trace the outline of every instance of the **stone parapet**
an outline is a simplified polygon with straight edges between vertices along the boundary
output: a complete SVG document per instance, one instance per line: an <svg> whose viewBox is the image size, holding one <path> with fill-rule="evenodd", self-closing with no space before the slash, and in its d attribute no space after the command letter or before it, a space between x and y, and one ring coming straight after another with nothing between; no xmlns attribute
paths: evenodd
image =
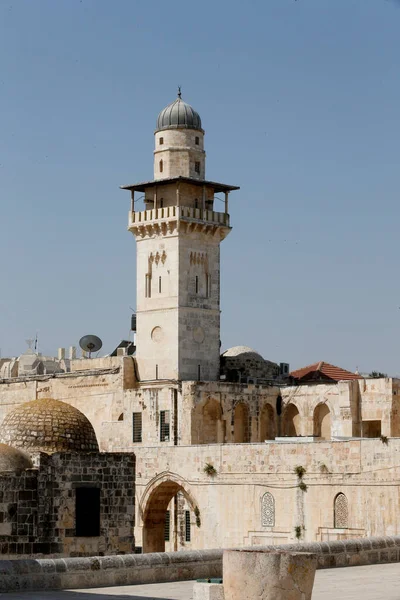
<svg viewBox="0 0 400 600"><path fill-rule="evenodd" d="M137 555L132 554L100 557L28 560L0 560L0 592L23 591L49 589L70 589L179 581L206 578L221 577L223 549ZM328 568L400 562L400 536L356 539L321 543L300 543L285 545L252 547L251 549L275 550L315 553L318 559L317 568Z"/></svg>
<svg viewBox="0 0 400 600"><path fill-rule="evenodd" d="M100 557L55 559L23 560L0 560L0 592L22 591L52 589L70 589L151 583L186 580L218 575L222 567L222 551L216 550L168 553L158 553L142 555L121 555Z"/></svg>

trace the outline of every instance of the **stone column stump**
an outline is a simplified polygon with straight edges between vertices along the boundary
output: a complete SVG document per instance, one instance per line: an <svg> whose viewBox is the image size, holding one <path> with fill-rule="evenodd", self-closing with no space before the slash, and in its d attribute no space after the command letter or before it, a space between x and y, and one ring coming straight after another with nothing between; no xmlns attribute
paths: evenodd
<svg viewBox="0 0 400 600"><path fill-rule="evenodd" d="M311 553L265 550L226 550L223 554L223 583L225 600L311 600L312 591L317 563L317 556Z"/></svg>

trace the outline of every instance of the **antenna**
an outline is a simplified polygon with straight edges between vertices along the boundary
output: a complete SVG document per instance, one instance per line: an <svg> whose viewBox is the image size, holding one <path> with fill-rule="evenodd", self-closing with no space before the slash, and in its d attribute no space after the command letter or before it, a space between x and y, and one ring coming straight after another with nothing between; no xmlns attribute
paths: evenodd
<svg viewBox="0 0 400 600"><path fill-rule="evenodd" d="M79 340L79 344L82 350L89 353L89 358L91 358L91 353L99 351L102 347L102 340L98 337L94 335L85 335Z"/></svg>

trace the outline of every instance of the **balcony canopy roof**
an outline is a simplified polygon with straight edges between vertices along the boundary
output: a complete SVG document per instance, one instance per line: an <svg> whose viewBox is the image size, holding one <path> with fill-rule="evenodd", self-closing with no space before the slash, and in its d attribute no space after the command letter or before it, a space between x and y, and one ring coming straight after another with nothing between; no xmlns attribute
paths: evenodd
<svg viewBox="0 0 400 600"><path fill-rule="evenodd" d="M214 193L224 192L228 192L240 189L238 186L233 186L215 182L206 180L199 180L187 177L176 177L172 178L168 178L137 183L138 184L124 185L119 187L126 190L144 192L147 188L151 188L157 186L181 182L183 183L187 183L201 187L205 185L206 186L214 188Z"/></svg>

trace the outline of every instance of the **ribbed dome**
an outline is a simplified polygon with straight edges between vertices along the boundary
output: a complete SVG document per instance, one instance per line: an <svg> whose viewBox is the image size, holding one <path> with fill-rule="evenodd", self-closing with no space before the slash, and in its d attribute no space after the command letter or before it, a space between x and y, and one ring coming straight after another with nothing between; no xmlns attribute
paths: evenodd
<svg viewBox="0 0 400 600"><path fill-rule="evenodd" d="M34 467L31 459L26 453L21 450L14 448L0 442L0 472L7 471L18 471L28 469Z"/></svg>
<svg viewBox="0 0 400 600"><path fill-rule="evenodd" d="M5 443L16 448L22 448L29 451L40 451L48 453L73 451L86 452L99 450L95 432L90 422L82 412L68 404L54 399L40 399L25 403L17 407L6 416L0 428L0 443Z"/></svg>
<svg viewBox="0 0 400 600"><path fill-rule="evenodd" d="M188 104L183 101L180 96L180 91L178 94L178 98L161 111L158 116L156 129L158 130L174 128L182 128L193 129L202 131L201 120L199 114Z"/></svg>

